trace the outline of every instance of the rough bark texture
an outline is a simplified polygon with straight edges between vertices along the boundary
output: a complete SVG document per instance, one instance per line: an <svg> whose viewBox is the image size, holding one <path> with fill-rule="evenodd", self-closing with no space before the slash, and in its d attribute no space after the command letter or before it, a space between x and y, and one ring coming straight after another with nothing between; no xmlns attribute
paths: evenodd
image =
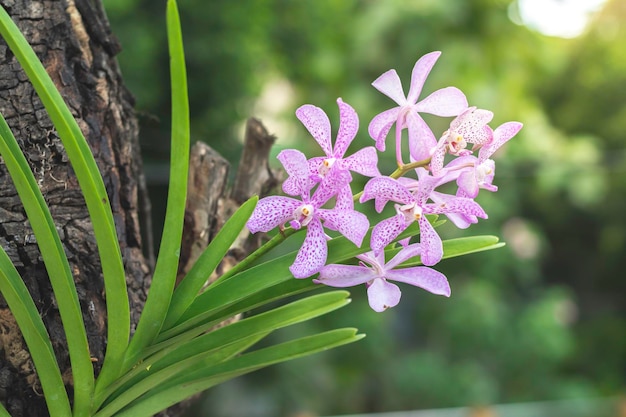
<svg viewBox="0 0 626 417"><path fill-rule="evenodd" d="M150 281L151 245L142 245L141 230L149 231L149 208L138 143L138 125L132 107L133 99L123 85L115 57L120 48L110 31L99 0L0 0L33 47L65 99L89 143L103 175L113 212L125 266L131 307L132 331L138 320ZM0 109L22 147L52 213L70 262L80 300L96 375L102 362L106 345L106 320L105 297L99 259L90 221L78 184L60 140L33 89L10 50L0 39ZM242 159L232 191L227 185L228 163L206 145L198 144L192 150L188 203L179 274L184 274L232 213L243 202L254 194L263 195L278 182L268 166L268 154L274 139L257 119L248 122ZM71 373L62 325L46 271L20 201L4 165L0 161L0 243L14 262L35 301L49 332L68 390L72 389ZM0 399L13 417L49 415L31 359L11 313L0 295ZM258 237L249 240L245 233L235 243L220 266L218 275L259 245ZM178 416L185 407L180 405L163 412L159 416Z"/></svg>
<svg viewBox="0 0 626 417"><path fill-rule="evenodd" d="M110 199L127 274L127 279L135 323L144 300L149 270L142 254L138 210L138 202L143 189L142 170L137 137L138 129L132 106L132 97L123 86L114 56L120 47L108 30L108 23L100 5L87 0L47 1L25 0L1 0L4 6L32 45L71 109L96 156ZM106 314L100 264L89 218L79 187L62 145L42 105L13 55L2 40L0 44L0 109L25 152L54 218L68 255L78 291L96 374L102 362L106 340ZM64 375L70 375L68 356L59 315L45 269L19 199L4 166L0 164L0 244L9 252L37 304L49 332ZM4 302L0 299L0 398L13 416L45 416L47 412L31 361L14 321ZM66 383L71 392L71 380L68 376Z"/></svg>

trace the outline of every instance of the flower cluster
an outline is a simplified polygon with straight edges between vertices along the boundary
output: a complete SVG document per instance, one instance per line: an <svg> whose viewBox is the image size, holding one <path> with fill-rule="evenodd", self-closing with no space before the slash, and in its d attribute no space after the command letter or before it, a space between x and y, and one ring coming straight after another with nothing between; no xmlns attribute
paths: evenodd
<svg viewBox="0 0 626 417"><path fill-rule="evenodd" d="M469 106L465 95L455 87L442 88L418 102L424 82L441 53L432 52L419 59L413 68L409 93L405 98L400 80L395 70L387 71L371 84L399 105L374 116L367 129L376 146L366 147L347 157L345 153L358 132L359 120L356 111L341 99L337 100L341 121L333 147L330 122L323 109L308 104L300 107L295 114L320 146L325 155L308 159L301 151L291 149L282 151L278 156L288 175L283 184L283 192L290 196L272 196L261 199L247 224L252 233L290 226L295 229L306 227L306 237L290 269L295 278L306 278L319 273L315 282L335 287L345 287L366 284L370 306L377 312L399 304L400 290L392 281L404 282L424 289L435 294L450 296L450 289L446 276L431 268L443 258L443 243L426 215L444 215L460 229L488 216L475 199L481 188L493 192L498 188L493 184L496 163L489 157L521 129L521 122L507 122L493 130L488 124L493 118L493 112ZM328 237L323 228L339 232L360 248L370 225L366 216L355 210L353 192L351 188L352 172L370 177L360 196L360 204L373 199L376 211L381 213L388 203L393 203L395 214L373 226L369 246L371 250L358 256L359 265L326 265ZM379 173L377 151L384 152L386 138L395 124L396 156L399 168L388 177ZM419 243L412 243L407 239L400 241L401 248L390 261L385 263L385 252L414 221L419 225ZM443 117L455 117L438 140L419 113L428 113ZM408 132L409 164L403 162L401 147L404 129ZM401 268L402 264L419 256L423 266ZM456 193L449 194L437 190L444 184L456 184ZM334 208L325 207L332 199ZM404 175L415 173L414 179Z"/></svg>

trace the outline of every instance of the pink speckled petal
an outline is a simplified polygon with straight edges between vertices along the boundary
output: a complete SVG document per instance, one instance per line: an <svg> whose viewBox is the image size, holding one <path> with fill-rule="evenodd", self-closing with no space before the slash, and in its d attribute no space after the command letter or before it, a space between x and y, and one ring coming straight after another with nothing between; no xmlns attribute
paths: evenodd
<svg viewBox="0 0 626 417"><path fill-rule="evenodd" d="M403 269L388 271L385 278L392 280L405 283L419 287L434 294L449 297L451 292L448 281L445 275L440 272L428 267L414 267Z"/></svg>
<svg viewBox="0 0 626 417"><path fill-rule="evenodd" d="M427 77L441 54L439 51L434 51L423 56L415 63L412 72L410 89L407 98L408 103L415 104L417 101Z"/></svg>
<svg viewBox="0 0 626 417"><path fill-rule="evenodd" d="M330 210L324 209L319 209L318 212L319 216L324 220L326 226L331 229L338 231L356 245L360 247L362 243L363 239L369 228L369 222L366 215L353 210L340 210L334 209Z"/></svg>
<svg viewBox="0 0 626 417"><path fill-rule="evenodd" d="M489 158L492 154L509 140L516 135L523 126L523 124L518 122L506 122L493 131L493 140L485 145L479 152L479 159L481 162Z"/></svg>
<svg viewBox="0 0 626 417"><path fill-rule="evenodd" d="M457 227L460 229L464 229L468 228L472 224L478 223L476 216L469 216L459 213L455 213L451 212L449 213L445 213L446 217ZM448 201L457 197L450 195L437 192L433 192L431 195L431 199L437 204L444 204Z"/></svg>
<svg viewBox="0 0 626 417"><path fill-rule="evenodd" d="M443 204L426 204L423 208L423 213L434 214L458 213L470 216L476 216L485 219L488 217L487 215L480 205L470 198L456 197L452 197Z"/></svg>
<svg viewBox="0 0 626 417"><path fill-rule="evenodd" d="M345 288L363 284L377 277L373 269L364 266L348 265L333 264L324 266L320 271L318 279L314 279L314 282L327 285L333 287Z"/></svg>
<svg viewBox="0 0 626 417"><path fill-rule="evenodd" d="M382 152L386 150L385 141L389 132L394 124L397 120L400 112L400 107L396 107L385 111L375 116L371 121L368 127L368 132L371 138L375 140L377 149Z"/></svg>
<svg viewBox="0 0 626 417"><path fill-rule="evenodd" d="M376 177L381 175L377 167L378 161L378 157L376 149L371 146L370 147L366 147L360 150L343 160L343 167L350 170L369 177Z"/></svg>
<svg viewBox="0 0 626 417"><path fill-rule="evenodd" d="M327 156L332 156L331 131L330 122L327 115L321 108L309 104L299 107L296 111L296 117L300 120L320 146Z"/></svg>
<svg viewBox="0 0 626 417"><path fill-rule="evenodd" d="M375 80L372 84L375 88L393 100L401 106L407 103L402 87L400 79L394 68L384 73Z"/></svg>
<svg viewBox="0 0 626 417"><path fill-rule="evenodd" d="M431 266L437 264L442 259L443 253L443 247L441 239L425 216L423 216L419 219L420 233L420 242L422 251L421 256L422 263L427 266Z"/></svg>
<svg viewBox="0 0 626 417"><path fill-rule="evenodd" d="M388 201L392 201L404 204L408 204L415 201L413 194L408 190L398 181L390 177L376 177L368 181L364 188L360 201L362 203L371 199L375 199L375 208L377 212L381 212Z"/></svg>
<svg viewBox="0 0 626 417"><path fill-rule="evenodd" d="M431 159L430 163L430 167L432 174L436 176L440 175L442 169L444 164L446 152L446 143L439 143L434 149Z"/></svg>
<svg viewBox="0 0 626 417"><path fill-rule="evenodd" d="M340 97L337 101L340 113L340 123L333 152L333 156L336 158L343 158L345 152L355 137L359 127L359 120L356 111L349 105L343 102Z"/></svg>
<svg viewBox="0 0 626 417"><path fill-rule="evenodd" d="M421 101L416 106L416 111L423 112L443 117L447 117L456 116L463 112L468 107L468 103L465 95L456 87L447 87L435 91Z"/></svg>
<svg viewBox="0 0 626 417"><path fill-rule="evenodd" d="M413 161L422 161L429 158L431 155L431 150L437 146L437 140L429 126L426 123L416 112L412 112L407 115L406 121L408 128L409 152Z"/></svg>
<svg viewBox="0 0 626 417"><path fill-rule="evenodd" d="M339 190L338 195L337 193L336 200L335 209L340 210L354 210L354 202L351 187L348 185Z"/></svg>
<svg viewBox="0 0 626 417"><path fill-rule="evenodd" d="M396 285L388 282L384 279L375 279L368 287L367 291L369 304L372 309L377 312L381 312L387 309L395 306L399 303L401 296L401 291Z"/></svg>
<svg viewBox="0 0 626 417"><path fill-rule="evenodd" d="M327 256L327 246L326 237L324 233L322 225L319 219L314 218L307 226L307 234L302 246L299 251L294 262L289 268L295 278L306 278L318 272L323 267L326 262Z"/></svg>
<svg viewBox="0 0 626 417"><path fill-rule="evenodd" d="M372 250L376 253L385 248L389 244L402 232L409 226L402 215L396 215L378 223L372 231L370 246Z"/></svg>
<svg viewBox="0 0 626 417"><path fill-rule="evenodd" d="M289 219L293 218L293 214L296 209L303 204L302 201L287 197L279 196L272 196L263 198L259 201L247 223L248 228L253 234L259 231L266 232L284 223Z"/></svg>
<svg viewBox="0 0 626 417"><path fill-rule="evenodd" d="M293 195L297 195L301 196L307 194L314 184L311 178L309 164L304 154L298 150L292 149L288 149L281 151L276 158L281 162L289 177L283 182L283 190L286 194Z"/></svg>
<svg viewBox="0 0 626 417"><path fill-rule="evenodd" d="M315 190L310 200L315 207L322 207L329 200L336 195L351 182L352 177L349 171L340 169L334 166L326 176L324 177Z"/></svg>
<svg viewBox="0 0 626 417"><path fill-rule="evenodd" d="M493 113L490 111L482 109L477 109L473 111L462 115L464 117L459 117L460 122L454 130L463 136L463 137L467 142L481 145L492 141L493 133L491 129L487 124L493 117Z"/></svg>

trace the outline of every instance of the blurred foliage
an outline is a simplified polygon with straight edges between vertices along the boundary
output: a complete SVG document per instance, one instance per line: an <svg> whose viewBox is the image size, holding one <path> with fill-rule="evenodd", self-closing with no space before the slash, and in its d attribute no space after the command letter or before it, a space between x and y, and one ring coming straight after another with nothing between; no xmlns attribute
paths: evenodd
<svg viewBox="0 0 626 417"><path fill-rule="evenodd" d="M425 94L450 84L463 89L472 104L495 111L494 126L513 119L526 124L521 133L497 156L497 194L481 194L479 200L491 217L465 232L444 224L442 235L497 234L509 244L504 249L443 262L439 266L451 281L452 297L447 300L407 287L399 307L379 315L369 310L363 288L353 288L353 305L328 317L336 325L356 326L369 336L359 344L276 367L213 389L203 402L208 416L277 416L306 410L321 414L351 413L610 395L623 392L626 382L626 319L625 292L626 200L626 48L626 2L611 0L584 36L569 40L544 37L510 21L516 6L508 0L337 1L249 0L180 0L188 63L194 137L214 147L236 162L243 120L260 115L269 129L279 135L276 150L296 146L312 155L320 150L292 113L300 104L311 103L326 109L335 129L338 115L335 99L340 96L359 111L362 129L353 147L373 144L365 129L370 118L393 103L368 85L383 72L394 67L407 87L412 67L418 57L435 49L444 52L425 85ZM142 123L142 142L148 165L167 156L169 110L163 3L149 0L104 0L112 25L124 48L119 58L127 84L136 96ZM445 130L448 120L429 119L435 132ZM393 157L382 160L382 172L393 170ZM328 328L323 319L311 325Z"/></svg>

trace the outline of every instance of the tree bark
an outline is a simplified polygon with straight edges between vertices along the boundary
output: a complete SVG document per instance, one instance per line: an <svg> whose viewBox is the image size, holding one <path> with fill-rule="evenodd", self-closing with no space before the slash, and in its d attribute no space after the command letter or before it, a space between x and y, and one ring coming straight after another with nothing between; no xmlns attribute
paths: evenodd
<svg viewBox="0 0 626 417"><path fill-rule="evenodd" d="M108 22L99 2L86 0L48 1L28 0L2 0L1 2L35 50L75 116L97 160L110 199L126 270L133 322L136 323L144 301L149 278L149 267L142 253L139 213L139 203L146 194L138 143L138 125L133 109L133 98L124 87L114 55L121 49L108 28ZM0 109L25 153L50 209L60 234L73 271L96 373L102 362L106 341L106 321L105 298L99 258L88 215L78 184L62 145L41 103L17 61L2 40L0 46ZM23 208L4 165L0 163L0 242L15 263L34 299L50 334L58 361L70 392L72 383L67 350L59 314L35 240L27 222ZM44 416L48 414L32 362L13 318L4 301L0 299L0 398L12 416Z"/></svg>
<svg viewBox="0 0 626 417"><path fill-rule="evenodd" d="M150 237L142 246L142 231L150 232L150 212L138 141L138 125L133 109L133 98L124 86L115 57L121 48L111 33L100 0L0 0L36 52L69 106L92 150L104 179L112 209L125 267L131 310L131 333L138 321L151 280L152 250ZM107 323L102 273L92 227L79 186L61 142L41 103L23 71L4 41L0 40L0 109L25 153L52 214L73 272L97 376L105 353ZM278 183L278 177L268 166L269 151L274 139L258 120L250 119L247 125L244 149L233 189L227 186L228 163L206 145L198 144L192 150L186 219L181 250L180 277L185 273L228 218L242 203L254 194L264 195ZM0 159L0 244L8 253L26 283L48 330L68 391L72 391L71 370L61 321L44 265L21 203L4 165ZM0 295L0 400L13 416L47 416L48 412L30 356L14 319L4 300ZM262 243L257 235L252 240L243 232L216 272L216 277ZM185 407L177 406L163 412L161 416L180 416Z"/></svg>

